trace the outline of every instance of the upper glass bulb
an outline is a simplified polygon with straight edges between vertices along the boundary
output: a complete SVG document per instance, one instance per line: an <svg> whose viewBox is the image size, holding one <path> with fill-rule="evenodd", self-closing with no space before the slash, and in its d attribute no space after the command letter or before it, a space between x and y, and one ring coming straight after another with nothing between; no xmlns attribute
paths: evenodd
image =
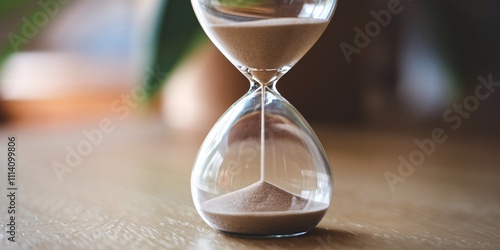
<svg viewBox="0 0 500 250"><path fill-rule="evenodd" d="M326 28L332 15L336 2L335 0L192 0L194 10L204 30L222 53L236 66L242 71L252 74L254 80L263 84L270 83L278 72L285 73L313 46Z"/></svg>

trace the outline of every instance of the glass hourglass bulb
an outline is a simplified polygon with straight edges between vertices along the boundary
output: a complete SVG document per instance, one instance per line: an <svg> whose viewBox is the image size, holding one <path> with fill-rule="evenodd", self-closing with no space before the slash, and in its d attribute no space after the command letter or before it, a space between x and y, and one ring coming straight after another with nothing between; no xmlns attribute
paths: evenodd
<svg viewBox="0 0 500 250"><path fill-rule="evenodd" d="M212 227L227 234L256 237L284 237L304 234L317 225L329 207L332 191L332 177L328 159L319 141L306 121L294 107L277 92L276 83L313 45L325 30L336 6L336 0L192 0L193 8L204 30L219 49L250 81L250 90L226 111L209 133L198 152L191 178L191 188L194 204L201 217Z"/></svg>

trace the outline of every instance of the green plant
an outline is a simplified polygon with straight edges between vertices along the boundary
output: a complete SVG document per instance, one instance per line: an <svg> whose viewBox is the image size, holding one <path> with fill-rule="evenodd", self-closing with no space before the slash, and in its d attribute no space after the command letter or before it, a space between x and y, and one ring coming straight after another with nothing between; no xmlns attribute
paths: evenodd
<svg viewBox="0 0 500 250"><path fill-rule="evenodd" d="M200 43L207 40L205 35L200 26L192 9L190 1L186 0L178 1L179 0L164 1L162 8L161 13L157 21L155 36L153 42L152 54L149 68L155 68L154 72L148 75L146 82L149 99L153 98L160 90L160 86L185 56L187 54ZM158 79L163 80L158 85Z"/></svg>

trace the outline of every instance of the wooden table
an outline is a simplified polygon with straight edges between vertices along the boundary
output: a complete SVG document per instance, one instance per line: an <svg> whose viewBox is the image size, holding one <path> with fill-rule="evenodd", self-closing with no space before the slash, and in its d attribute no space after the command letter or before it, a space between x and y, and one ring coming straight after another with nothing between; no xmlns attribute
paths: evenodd
<svg viewBox="0 0 500 250"><path fill-rule="evenodd" d="M0 131L1 156L0 189L0 226L1 232L0 249L257 249L500 249L500 145L495 141L463 136L459 133L451 134L446 142L437 146L436 150L401 183L397 183L393 193L384 177L386 171L397 173L399 154L407 158L416 148L414 140L431 134L410 135L317 127L317 132L327 151L333 166L335 183L332 206L318 227L306 235L288 239L251 239L225 236L206 225L198 215L192 203L189 184L191 167L201 138L188 141L167 129L156 119L129 119L123 122L113 123L114 129L103 136L102 142L92 147L91 152L58 178L54 171L55 161L65 165L68 146L74 149L86 137L81 129L57 129L50 131L2 127ZM16 196L16 243L7 241L7 177L5 154L8 136L16 136L17 143ZM98 127L97 123L89 123L83 127L89 131Z"/></svg>

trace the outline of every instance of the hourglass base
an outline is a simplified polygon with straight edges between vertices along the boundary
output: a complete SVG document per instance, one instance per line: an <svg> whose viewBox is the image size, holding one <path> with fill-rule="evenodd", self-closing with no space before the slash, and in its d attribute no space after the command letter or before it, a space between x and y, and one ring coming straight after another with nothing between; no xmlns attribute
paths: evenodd
<svg viewBox="0 0 500 250"><path fill-rule="evenodd" d="M296 233L288 234L263 235L259 234L254 235L252 234L242 234L229 232L218 230L222 233L228 236L236 237L251 238L269 239L276 238L287 238L299 236L303 235L308 233L309 231L300 232Z"/></svg>
<svg viewBox="0 0 500 250"><path fill-rule="evenodd" d="M303 198L288 192L266 181L260 181L245 188L206 201L201 204L201 213L211 226L224 233L239 236L267 238L275 237L289 237L303 234L315 227L323 217L329 205L323 203Z"/></svg>
<svg viewBox="0 0 500 250"><path fill-rule="evenodd" d="M244 237L259 238L280 238L297 236L305 234L316 226L322 218L326 212L326 209L308 212L273 212L252 214L248 213L235 214L231 215L227 214L213 214L203 213L209 221L214 222L214 228L227 235Z"/></svg>

